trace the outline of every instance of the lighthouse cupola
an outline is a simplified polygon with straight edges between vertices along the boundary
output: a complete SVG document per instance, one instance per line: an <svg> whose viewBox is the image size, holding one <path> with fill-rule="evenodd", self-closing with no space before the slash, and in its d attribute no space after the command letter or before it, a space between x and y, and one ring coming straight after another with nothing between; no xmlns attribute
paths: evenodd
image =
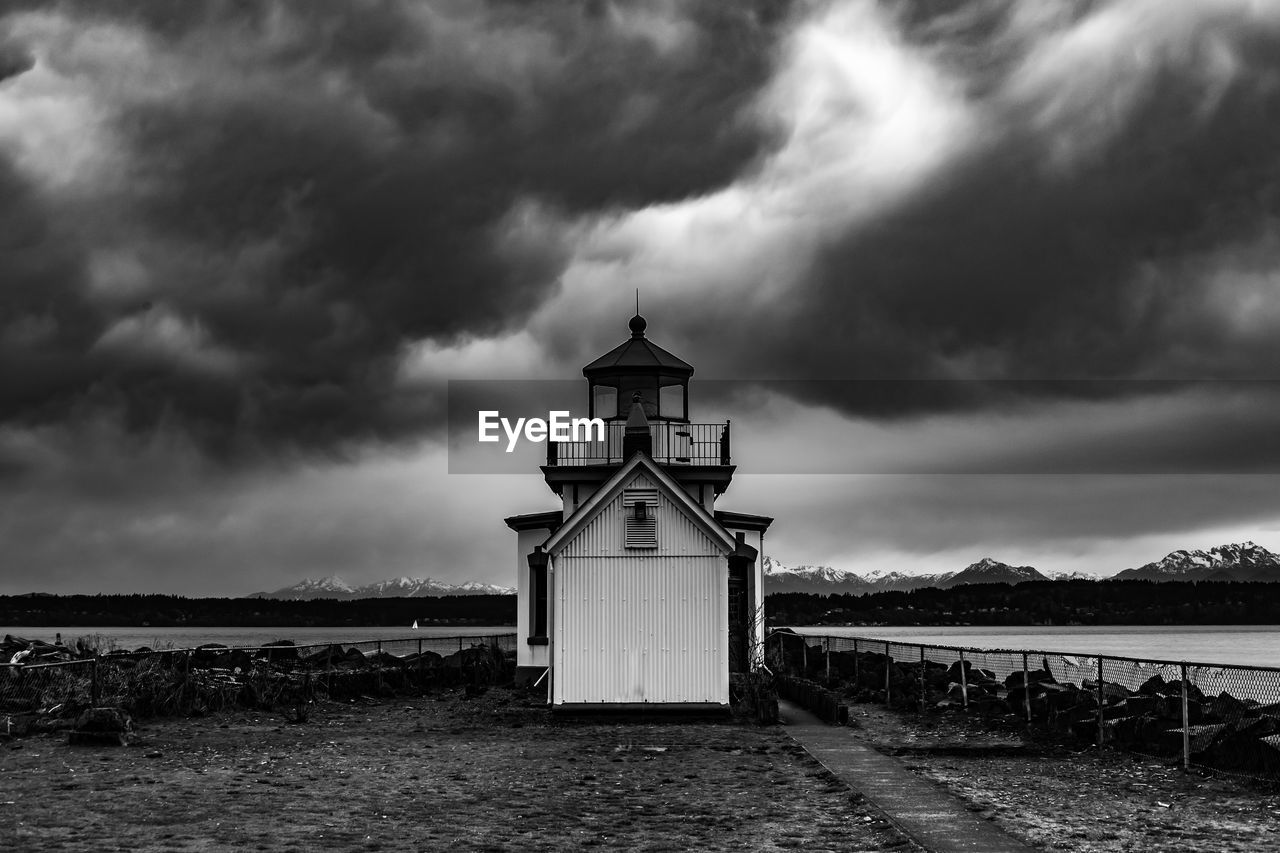
<svg viewBox="0 0 1280 853"><path fill-rule="evenodd" d="M648 322L637 313L629 322L630 338L582 369L589 384L589 416L611 421L626 421L637 394L645 415L649 421L689 422L688 385L695 368L645 337Z"/></svg>

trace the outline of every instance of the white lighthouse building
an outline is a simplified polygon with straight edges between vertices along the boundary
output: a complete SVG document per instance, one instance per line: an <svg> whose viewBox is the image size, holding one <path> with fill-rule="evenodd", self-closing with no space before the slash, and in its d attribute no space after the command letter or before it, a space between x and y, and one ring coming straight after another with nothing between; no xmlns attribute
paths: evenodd
<svg viewBox="0 0 1280 853"><path fill-rule="evenodd" d="M763 641L762 540L772 518L718 510L715 504L733 480L729 425L691 422L688 385L695 368L645 338L646 322L639 314L630 320L631 338L582 369L588 383L588 415L606 420L604 439L549 444L544 479L562 501L561 510L514 516L504 522L517 533L518 619L518 662L521 677L547 686L552 708L728 707L730 672L748 670Z"/></svg>

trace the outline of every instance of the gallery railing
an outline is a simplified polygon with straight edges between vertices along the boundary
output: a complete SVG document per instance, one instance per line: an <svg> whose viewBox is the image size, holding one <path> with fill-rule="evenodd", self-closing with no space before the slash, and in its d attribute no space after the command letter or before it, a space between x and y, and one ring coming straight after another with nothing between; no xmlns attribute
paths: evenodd
<svg viewBox="0 0 1280 853"><path fill-rule="evenodd" d="M649 426L651 441L651 457L659 463L674 465L704 465L727 466L731 464L730 439L730 424L696 424L676 422L651 422ZM620 422L605 423L604 436L594 436L590 439L560 442L548 441L547 465L552 467L621 464L624 460L624 446L625 424Z"/></svg>

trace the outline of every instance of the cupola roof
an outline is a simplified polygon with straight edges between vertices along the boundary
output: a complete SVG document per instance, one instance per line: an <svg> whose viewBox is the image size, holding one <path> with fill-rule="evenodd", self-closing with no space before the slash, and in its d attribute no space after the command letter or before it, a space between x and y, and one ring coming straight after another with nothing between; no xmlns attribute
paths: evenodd
<svg viewBox="0 0 1280 853"><path fill-rule="evenodd" d="M686 362L644 337L648 322L637 313L629 322L631 338L583 368L583 374L589 378L595 375L619 372L635 373L656 372L671 375L691 376L695 369Z"/></svg>

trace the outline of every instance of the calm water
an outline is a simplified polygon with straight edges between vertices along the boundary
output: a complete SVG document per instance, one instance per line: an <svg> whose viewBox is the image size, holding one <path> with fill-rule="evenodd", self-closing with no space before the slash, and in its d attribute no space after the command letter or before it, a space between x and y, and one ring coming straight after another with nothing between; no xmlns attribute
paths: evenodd
<svg viewBox="0 0 1280 853"><path fill-rule="evenodd" d="M895 641L970 647L1059 651L1087 655L1110 655L1227 664L1280 666L1280 626L1169 626L937 627L814 626L795 629L804 634L882 638ZM58 631L67 639L96 634L115 643L116 647L188 648L211 642L232 646L252 646L279 639L290 639L298 644L466 635L473 636L514 633L514 626L430 626L414 631L406 627L289 628L285 627L231 628L46 627L0 626L0 632L51 642Z"/></svg>
<svg viewBox="0 0 1280 853"><path fill-rule="evenodd" d="M1108 655L1192 662L1280 667L1280 626L1233 626L1047 626L918 627L828 626L801 627L794 630L807 635L881 638L901 642L984 648L1055 651L1087 655Z"/></svg>
<svg viewBox="0 0 1280 853"><path fill-rule="evenodd" d="M0 634L11 634L28 639L38 639L52 642L59 631L67 643L81 636L99 636L114 643L117 648L131 649L143 646L154 648L190 648L206 643L218 643L228 646L253 646L281 639L289 639L300 645L313 643L346 642L448 636L483 636L514 633L515 626L431 626L413 630L408 627L325 627L312 628L280 627L141 628L137 627L18 627L0 627Z"/></svg>

